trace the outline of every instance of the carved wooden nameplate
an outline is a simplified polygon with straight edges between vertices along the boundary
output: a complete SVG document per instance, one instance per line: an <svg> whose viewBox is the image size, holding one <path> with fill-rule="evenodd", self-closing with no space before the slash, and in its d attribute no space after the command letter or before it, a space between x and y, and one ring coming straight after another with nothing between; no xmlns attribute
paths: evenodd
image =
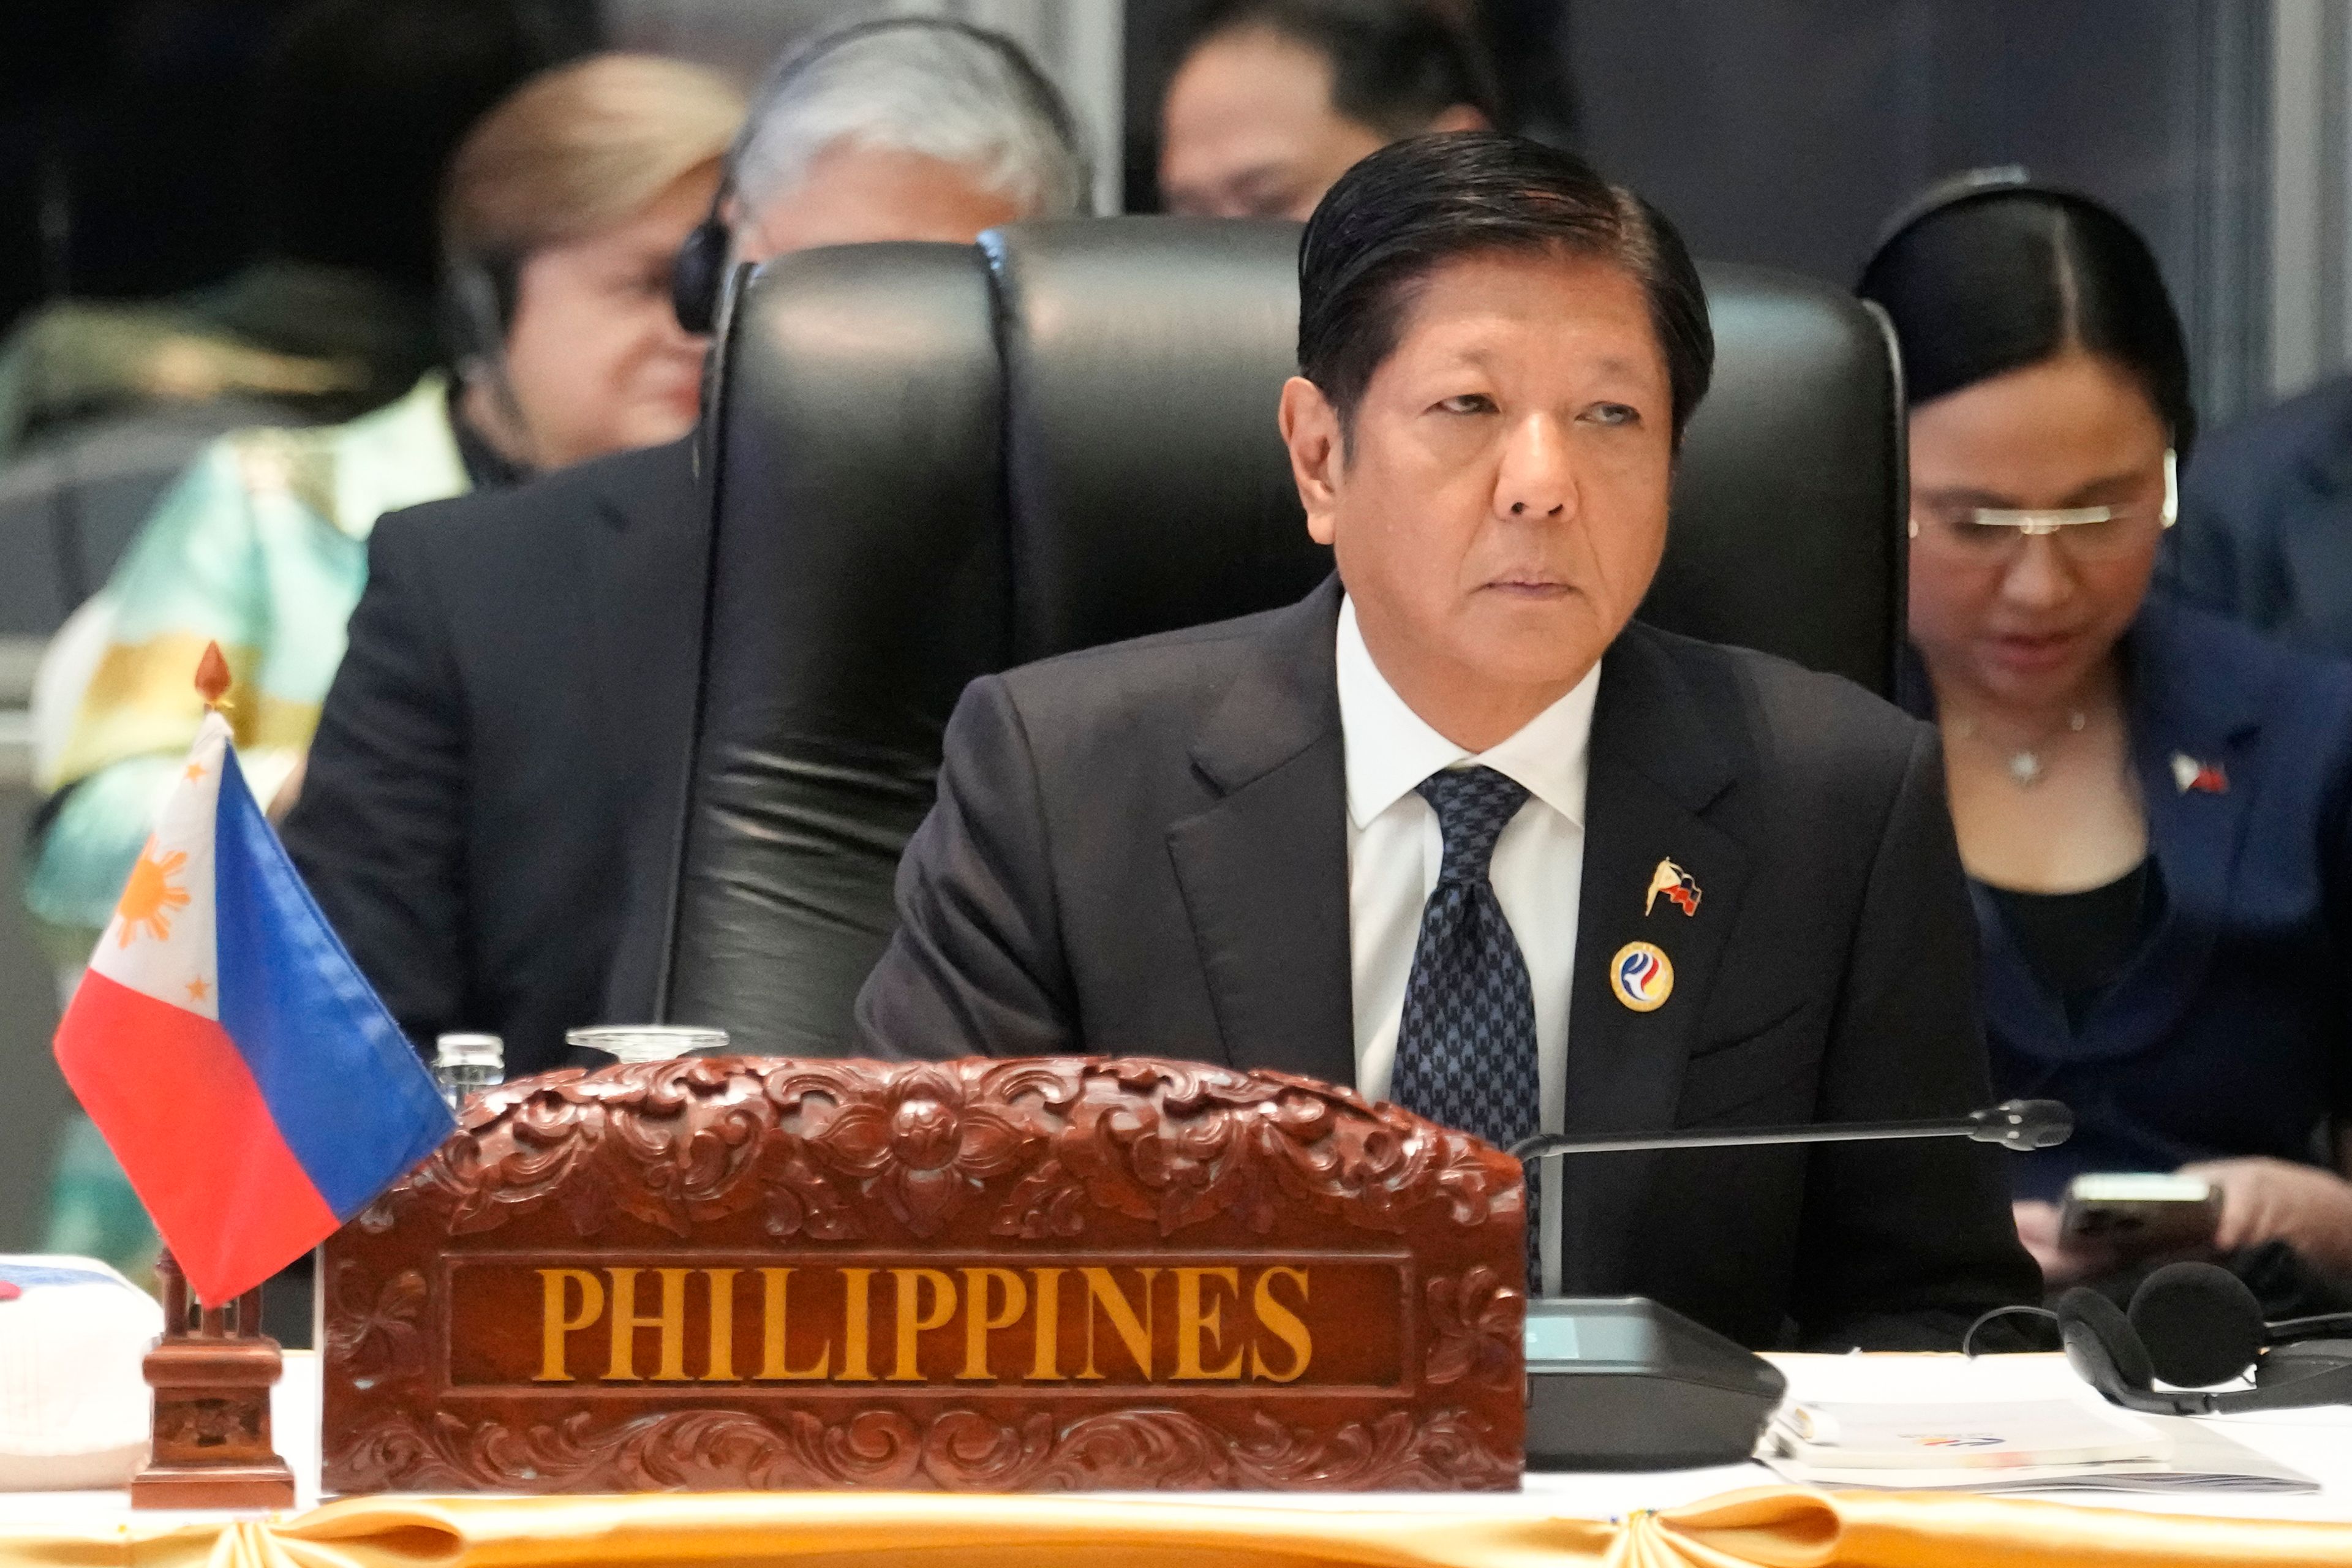
<svg viewBox="0 0 2352 1568"><path fill-rule="evenodd" d="M1479 1141L1306 1079L1150 1059L1041 1058L914 1064L711 1058L521 1079L473 1100L450 1142L330 1241L325 1251L324 1483L329 1491L869 1488L1003 1490L1076 1489L1507 1489L1518 1485L1523 1436L1523 1186L1517 1163Z"/></svg>

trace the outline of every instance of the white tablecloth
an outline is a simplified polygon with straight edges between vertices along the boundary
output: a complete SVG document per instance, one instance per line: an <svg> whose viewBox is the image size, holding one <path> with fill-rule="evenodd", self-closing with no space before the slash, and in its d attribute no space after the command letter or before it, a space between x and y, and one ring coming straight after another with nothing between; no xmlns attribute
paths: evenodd
<svg viewBox="0 0 2352 1568"><path fill-rule="evenodd" d="M2352 1408L2330 1408L2210 1418L2244 1445L2288 1464L2320 1484L2312 1494L2070 1492L2048 1494L2057 1501L2218 1517L2301 1519L2352 1522ZM1811 1400L1868 1399L1942 1403L1985 1399L2074 1397L2098 1404L2057 1355L1985 1357L1973 1362L1945 1355L1772 1356L1789 1375L1792 1396ZM1656 1473L1528 1474L1518 1496L1484 1494L1476 1501L1495 1512L1608 1519L1636 1510L1668 1510L1748 1487L1777 1484L1780 1478L1759 1464ZM318 1504L320 1364L312 1352L289 1351L273 1405L274 1440L298 1477L298 1511ZM132 1519L126 1492L0 1493L0 1532ZM1459 1510L1466 1499L1446 1494L1287 1493L1281 1505L1290 1509ZM1202 1505L1265 1505L1265 1494L1183 1494ZM220 1515L150 1513L142 1521L217 1519Z"/></svg>

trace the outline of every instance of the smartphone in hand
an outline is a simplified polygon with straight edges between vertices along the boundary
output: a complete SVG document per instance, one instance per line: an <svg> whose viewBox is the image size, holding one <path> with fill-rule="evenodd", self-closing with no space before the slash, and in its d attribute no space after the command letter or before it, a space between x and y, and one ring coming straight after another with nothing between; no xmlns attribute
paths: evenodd
<svg viewBox="0 0 2352 1568"><path fill-rule="evenodd" d="M2075 1177L2068 1185L2060 1210L2060 1237L2066 1243L2106 1247L2125 1257L2185 1251L2210 1246L2219 1224L2223 1201L2220 1190L2202 1179L2168 1173L2088 1173Z"/></svg>

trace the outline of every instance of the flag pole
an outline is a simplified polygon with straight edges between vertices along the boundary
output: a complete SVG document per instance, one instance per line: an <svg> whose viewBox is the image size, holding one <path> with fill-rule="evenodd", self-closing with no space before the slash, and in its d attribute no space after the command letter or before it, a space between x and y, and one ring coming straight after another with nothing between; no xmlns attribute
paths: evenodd
<svg viewBox="0 0 2352 1568"><path fill-rule="evenodd" d="M226 660L216 640L208 641L195 671L194 685L207 710L226 712L230 707L226 696L233 682Z"/></svg>
<svg viewBox="0 0 2352 1568"><path fill-rule="evenodd" d="M133 1509L292 1508L296 1486L290 1469L272 1447L271 1391L281 1377L283 1359L278 1342L263 1333L260 1288L214 1307L195 1300L184 1271L166 1246L154 1265L165 1314L163 1337L143 1360L143 1374L152 1392L152 1444L148 1461L131 1481ZM194 684L208 710L223 711L232 678L217 642L212 642L198 664Z"/></svg>
<svg viewBox="0 0 2352 1568"><path fill-rule="evenodd" d="M272 1445L269 1397L283 1371L278 1343L260 1332L260 1292L258 1288L219 1308L194 1302L184 1273L166 1247L154 1265L164 1308L163 1337L143 1360L143 1373L153 1393L150 1458L130 1483L133 1509L290 1508L296 1500L293 1476Z"/></svg>

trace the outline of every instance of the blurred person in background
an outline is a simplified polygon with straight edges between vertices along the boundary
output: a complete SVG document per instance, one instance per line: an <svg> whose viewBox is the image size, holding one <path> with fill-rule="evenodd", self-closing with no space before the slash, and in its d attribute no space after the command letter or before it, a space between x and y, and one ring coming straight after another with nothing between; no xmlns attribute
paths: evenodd
<svg viewBox="0 0 2352 1568"><path fill-rule="evenodd" d="M50 633L102 584L170 484L207 443L233 428L345 421L399 397L439 358L432 304L434 195L444 164L467 127L560 47L521 15L552 0L321 0L291 8L254 50L256 63L213 88L227 102L203 105L231 126L204 136L173 122L199 106L154 111L118 101L82 106L89 89L62 89L50 107L16 110L55 121L55 162L43 153L45 273L58 297L23 316L0 349L0 626L18 634ZM238 30L233 0L199 16L188 6L162 39L128 14L77 26L122 34L133 78L205 68L147 58L167 47L230 53ZM101 300L69 292L79 282L120 284L232 244L203 286L161 298ZM109 159L84 145L133 131L200 145ZM144 97L173 97L157 82ZM157 258L132 264L132 247Z"/></svg>
<svg viewBox="0 0 2352 1568"><path fill-rule="evenodd" d="M2056 1200L2076 1173L2183 1171L2218 1185L2225 1202L2215 1247L2278 1315L2340 1307L2352 1263L2352 667L2294 653L2228 621L2147 593L2161 540L2177 507L2173 474L2196 434L2183 335L2151 252L2121 217L2085 197L2032 185L2014 170L1967 175L1927 195L1870 259L1858 289L1893 318L1909 388L1911 707L1942 730L1953 816L1979 921L1991 1058L1999 1094L2062 1100L2078 1117L2068 1144L2013 1160L2019 1231L2053 1286L2126 1270L2132 1261L2060 1237Z"/></svg>
<svg viewBox="0 0 2352 1568"><path fill-rule="evenodd" d="M96 941L203 716L192 674L207 642L219 642L235 675L229 714L254 794L280 812L291 797L368 569L368 536L381 513L634 447L677 440L696 418L702 346L671 314L669 271L677 247L709 205L742 107L733 87L706 68L649 56L605 55L559 68L523 85L466 137L449 169L441 221L456 378L430 372L397 402L342 426L240 430L211 446L167 496L109 583L52 646L40 689L52 708L35 721L61 731L43 751L45 800L29 854L26 901L61 966L80 964ZM62 1215L49 1249L123 1253L72 1231L79 1220Z"/></svg>
<svg viewBox="0 0 2352 1568"><path fill-rule="evenodd" d="M264 55L252 87L245 178L257 210L262 256L222 282L167 300L137 303L62 299L28 314L0 345L0 461L99 419L133 410L225 404L228 423L304 423L351 418L404 395L437 359L432 308L435 193L449 154L470 124L546 59L512 6L486 0L324 0L294 11Z"/></svg>
<svg viewBox="0 0 2352 1568"><path fill-rule="evenodd" d="M2181 523L2169 541L2161 579L2186 599L2298 645L2339 657L2352 656L2352 375L2330 381L2210 437L2184 476Z"/></svg>
<svg viewBox="0 0 2352 1568"><path fill-rule="evenodd" d="M449 1029L501 1035L509 1073L538 1072L565 1060L567 1027L648 1018L698 664L708 517L684 440L384 520L370 541L370 575L285 834L295 862L359 964L421 1050ZM1052 86L1011 40L957 22L901 17L822 36L785 58L757 94L709 216L678 260L676 301L684 321L707 325L732 268L805 247L894 240L969 241L996 224L1083 212L1089 174L1069 112Z"/></svg>
<svg viewBox="0 0 2352 1568"><path fill-rule="evenodd" d="M1160 184L1164 210L1187 216L1306 218L1338 176L1368 153L1402 138L1426 132L1504 128L1494 74L1476 38L1451 9L1421 0L1209 0L1193 19L1162 100Z"/></svg>

